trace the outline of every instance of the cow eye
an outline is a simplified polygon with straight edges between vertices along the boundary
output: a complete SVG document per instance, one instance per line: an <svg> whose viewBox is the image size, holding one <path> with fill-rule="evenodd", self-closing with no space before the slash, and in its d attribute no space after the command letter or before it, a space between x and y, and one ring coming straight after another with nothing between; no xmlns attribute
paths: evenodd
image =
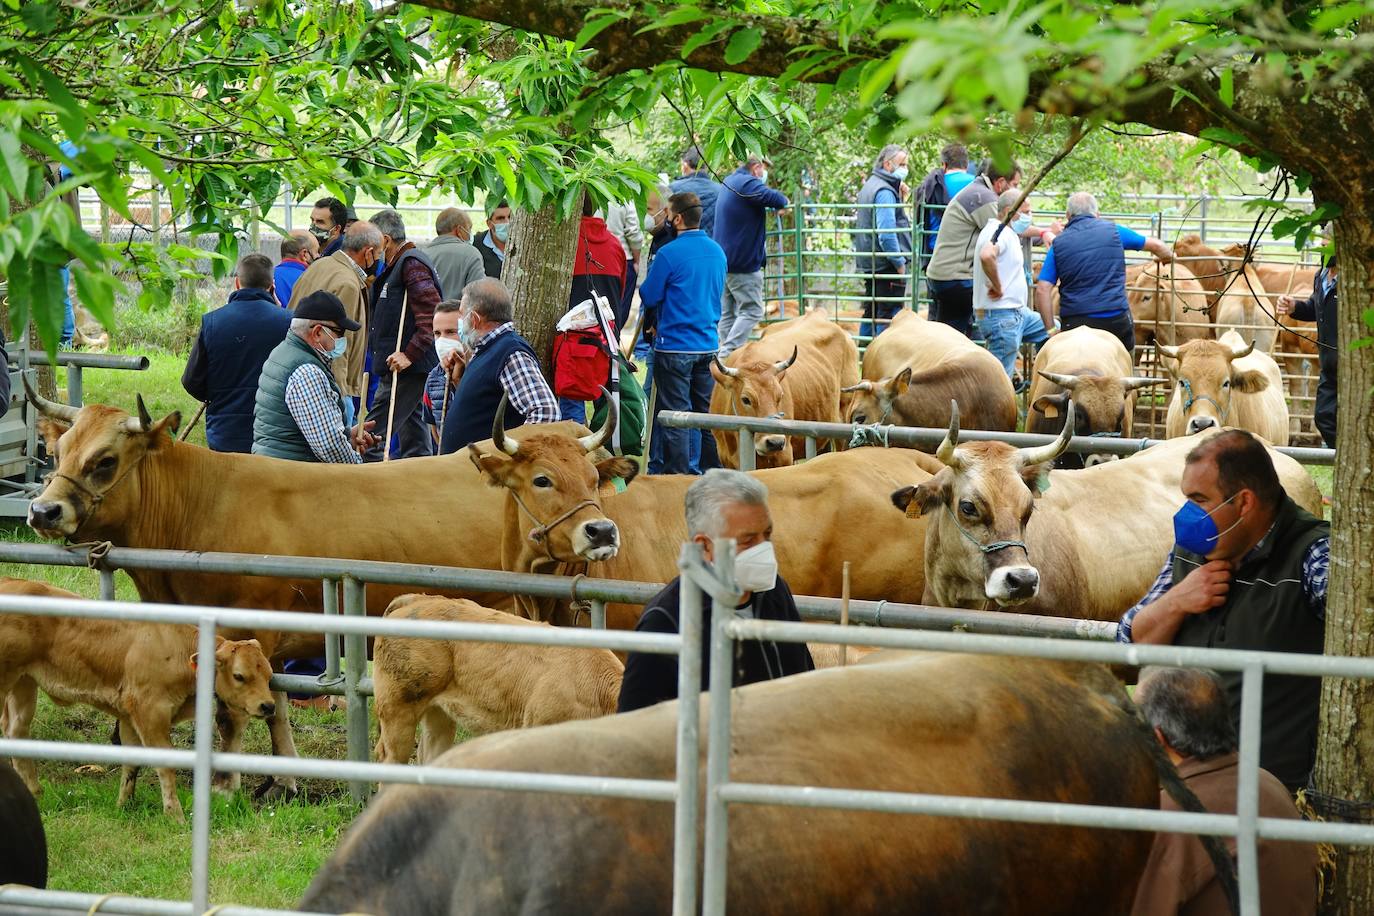
<svg viewBox="0 0 1374 916"><path fill-rule="evenodd" d="M743 406L748 407L752 407L753 403L751 399L747 396L742 396L741 401Z"/></svg>
<svg viewBox="0 0 1374 916"><path fill-rule="evenodd" d="M532 483L535 487L542 488L551 488L553 484L550 478L545 475L541 474L536 476L532 479Z"/></svg>
<svg viewBox="0 0 1374 916"><path fill-rule="evenodd" d="M960 512L966 516L972 518L977 516L977 511L976 507L972 501L966 499L960 501L959 506Z"/></svg>
<svg viewBox="0 0 1374 916"><path fill-rule="evenodd" d="M235 673L234 677L237 682L245 682L246 680L244 675L240 673Z"/></svg>
<svg viewBox="0 0 1374 916"><path fill-rule="evenodd" d="M1231 383L1229 379L1224 379L1222 383L1222 388L1227 389L1231 387Z"/></svg>
<svg viewBox="0 0 1374 916"><path fill-rule="evenodd" d="M112 470L116 467L118 460L115 456L106 456L97 463L97 471L107 471Z"/></svg>

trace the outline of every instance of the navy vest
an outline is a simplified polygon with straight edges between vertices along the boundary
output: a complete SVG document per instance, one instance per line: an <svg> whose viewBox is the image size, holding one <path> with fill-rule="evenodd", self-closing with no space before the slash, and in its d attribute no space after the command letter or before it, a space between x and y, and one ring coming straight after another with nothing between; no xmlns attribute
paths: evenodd
<svg viewBox="0 0 1374 916"><path fill-rule="evenodd" d="M404 269L408 259L420 260L434 277L441 299L444 294L431 258L420 249L411 247L374 283L371 315L369 321L369 348L375 373L378 366L385 367L385 359L400 348L396 341L408 341L415 331L414 313L410 306L406 308L404 325L398 338L397 331L406 290L404 280ZM423 358L407 369L406 373L425 375L438 363L437 352L430 346Z"/></svg>
<svg viewBox="0 0 1374 916"><path fill-rule="evenodd" d="M1053 251L1060 292L1060 313L1062 317L1075 316L1111 317L1129 309L1125 288L1125 268L1124 251L1116 225L1110 221L1091 216L1078 216L1071 219L1064 232L1054 240Z"/></svg>
<svg viewBox="0 0 1374 916"><path fill-rule="evenodd" d="M878 234L875 230L877 211L873 206L880 191L886 188L896 196L898 202L891 207L895 211L896 235L901 252L909 255L911 248L911 223L906 207L900 203L900 182L892 175L875 169L862 187L856 201L857 205L855 227L856 231L853 237L856 273L874 272L874 264L877 259L873 253L881 250L878 241ZM884 272L888 272L889 265L884 264Z"/></svg>
<svg viewBox="0 0 1374 916"><path fill-rule="evenodd" d="M258 289L242 289L232 292L227 305L202 316L201 337L208 361L207 383L206 436L209 447L215 451L249 453L253 443L254 405L262 368L269 355L286 338L291 314L280 307L270 292Z"/></svg>
<svg viewBox="0 0 1374 916"><path fill-rule="evenodd" d="M517 351L522 351L537 359L531 346L513 328L483 342L477 349L466 369L452 398L443 425L440 454L450 454L491 436L495 415L505 391L499 377L510 356ZM510 429L523 424L525 418L514 406L508 404L504 419L505 428Z"/></svg>

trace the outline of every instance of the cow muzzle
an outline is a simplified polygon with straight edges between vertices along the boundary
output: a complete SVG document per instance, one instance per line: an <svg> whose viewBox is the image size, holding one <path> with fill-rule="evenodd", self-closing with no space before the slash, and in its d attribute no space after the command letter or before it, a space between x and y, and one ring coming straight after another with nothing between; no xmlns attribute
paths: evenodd
<svg viewBox="0 0 1374 916"><path fill-rule="evenodd" d="M1035 598L1038 593L1041 576L1036 568L1028 565L1000 566L988 576L985 585L985 593L988 598L1003 606L1020 604Z"/></svg>
<svg viewBox="0 0 1374 916"><path fill-rule="evenodd" d="M1085 457L1084 467L1088 468L1118 460L1119 456L1114 454L1105 453L1091 454Z"/></svg>
<svg viewBox="0 0 1374 916"><path fill-rule="evenodd" d="M1215 417L1205 416L1195 416L1190 418L1187 424L1186 431L1189 436L1218 426L1218 422Z"/></svg>
<svg viewBox="0 0 1374 916"><path fill-rule="evenodd" d="M768 435L755 438L755 449L757 455L764 456L773 455L783 451L787 443L786 437L782 435Z"/></svg>
<svg viewBox="0 0 1374 916"><path fill-rule="evenodd" d="M610 519L602 518L583 522L574 531L573 543L574 553L590 561L603 561L613 558L618 553L619 543L619 533L617 524Z"/></svg>
<svg viewBox="0 0 1374 916"><path fill-rule="evenodd" d="M68 507L65 503L54 500L44 500L40 498L30 504L27 519L29 526L42 537L53 539L65 537L74 533L75 527L68 512Z"/></svg>

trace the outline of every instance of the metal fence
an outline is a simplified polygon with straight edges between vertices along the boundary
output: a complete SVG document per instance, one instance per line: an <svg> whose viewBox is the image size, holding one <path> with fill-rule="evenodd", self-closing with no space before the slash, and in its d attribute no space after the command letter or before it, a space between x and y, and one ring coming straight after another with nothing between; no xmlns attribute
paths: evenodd
<svg viewBox="0 0 1374 916"><path fill-rule="evenodd" d="M732 612L738 593L733 577L733 542L721 542L715 567L706 564L698 546L685 544L678 564L683 578L681 636L420 621L71 599L0 596L0 614L63 616L173 623L197 627L199 651L213 654L217 628L342 634L359 645L370 635L609 648L680 656L675 781L275 758L213 751L213 665L198 668L194 747L190 750L113 747L31 740L0 739L0 755L192 769L192 899L188 902L0 887L0 911L147 913L156 916L199 916L210 909L210 779L218 771L633 798L675 804L672 912L682 916L700 911L711 916L726 913L730 804L787 805L1237 837L1242 914L1259 913L1257 839L1374 845L1374 826L1263 818L1258 815L1258 767L1263 674L1374 678L1374 659L1217 650L937 632L905 632L735 619ZM1061 803L734 782L730 777L733 640L756 639L1031 657L1125 665L1190 665L1243 672L1237 814L1203 814ZM698 809L703 605L713 601L709 646L711 662L704 804L704 854L699 864L695 844L703 813ZM222 916L265 916L283 911L217 906ZM275 558L294 565L308 560Z"/></svg>

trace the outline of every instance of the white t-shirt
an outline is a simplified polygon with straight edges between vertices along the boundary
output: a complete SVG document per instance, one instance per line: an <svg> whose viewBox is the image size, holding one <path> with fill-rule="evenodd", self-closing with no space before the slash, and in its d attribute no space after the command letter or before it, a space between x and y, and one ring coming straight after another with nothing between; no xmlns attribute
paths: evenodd
<svg viewBox="0 0 1374 916"><path fill-rule="evenodd" d="M990 220L980 234L974 247L973 284L973 304L975 309L1005 309L1026 307L1028 292L1024 269L1024 256L1020 237L1008 226L997 240L997 269L1003 295L999 299L989 300L987 296L988 282L980 257L983 247L991 241L1000 220L995 218Z"/></svg>

